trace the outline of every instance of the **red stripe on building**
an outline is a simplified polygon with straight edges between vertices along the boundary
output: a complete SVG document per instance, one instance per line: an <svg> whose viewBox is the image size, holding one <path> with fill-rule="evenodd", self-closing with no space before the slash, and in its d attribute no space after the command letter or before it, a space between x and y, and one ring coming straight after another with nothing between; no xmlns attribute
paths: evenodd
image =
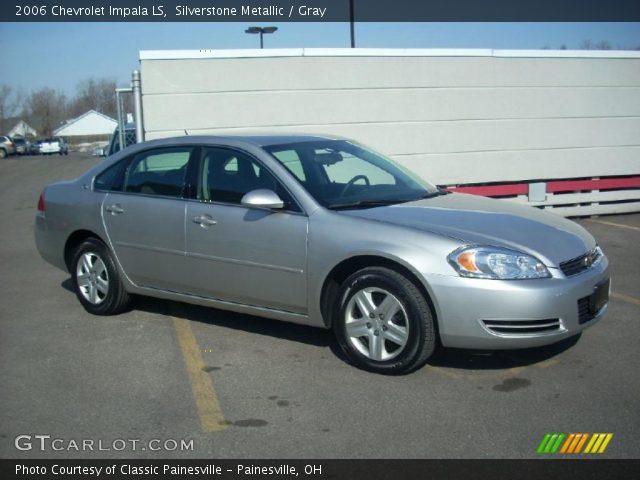
<svg viewBox="0 0 640 480"><path fill-rule="evenodd" d="M547 193L617 189L632 188L640 188L640 176L633 177L596 179L586 180L565 180L551 181L546 183L546 189ZM472 194L491 197L504 196L528 195L528 183L515 183L511 184L472 186L448 187L449 191Z"/></svg>
<svg viewBox="0 0 640 480"><path fill-rule="evenodd" d="M503 184L505 185L482 186L473 186L449 187L448 190L461 193L466 193L484 196L499 196L522 195L528 194L528 184Z"/></svg>
<svg viewBox="0 0 640 480"><path fill-rule="evenodd" d="M548 182L546 189L548 193L565 192L569 191L592 190L618 189L629 188L640 188L640 176L636 177L612 178L589 180L572 180Z"/></svg>

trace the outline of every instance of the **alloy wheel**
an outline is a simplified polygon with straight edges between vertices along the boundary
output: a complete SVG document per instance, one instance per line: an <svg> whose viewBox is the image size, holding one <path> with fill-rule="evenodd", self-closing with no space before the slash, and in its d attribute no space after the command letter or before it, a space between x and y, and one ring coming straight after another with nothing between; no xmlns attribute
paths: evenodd
<svg viewBox="0 0 640 480"><path fill-rule="evenodd" d="M92 252L85 252L80 258L77 264L76 277L78 287L80 292L87 301L94 305L98 305L104 301L108 293L109 285L109 278L106 266L102 259L96 254Z"/></svg>
<svg viewBox="0 0 640 480"><path fill-rule="evenodd" d="M381 288L369 287L360 290L353 295L347 305L344 317L346 337L353 347L369 359L376 361L385 361L393 359L401 353L406 345L409 337L409 323L405 309L399 300L391 293Z"/></svg>

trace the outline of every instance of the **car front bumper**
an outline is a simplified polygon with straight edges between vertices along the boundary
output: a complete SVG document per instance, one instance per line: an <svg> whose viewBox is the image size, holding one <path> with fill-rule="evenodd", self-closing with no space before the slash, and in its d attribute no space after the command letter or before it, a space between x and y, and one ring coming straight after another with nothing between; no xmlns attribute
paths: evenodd
<svg viewBox="0 0 640 480"><path fill-rule="evenodd" d="M599 262L588 270L567 278L554 269L552 278L508 281L466 278L455 276L425 276L433 297L442 344L447 347L478 349L508 349L527 348L551 344L575 335L596 323L607 312L606 304L594 314L585 313L585 303L598 284L607 289L606 281L610 278L607 257L603 256Z"/></svg>

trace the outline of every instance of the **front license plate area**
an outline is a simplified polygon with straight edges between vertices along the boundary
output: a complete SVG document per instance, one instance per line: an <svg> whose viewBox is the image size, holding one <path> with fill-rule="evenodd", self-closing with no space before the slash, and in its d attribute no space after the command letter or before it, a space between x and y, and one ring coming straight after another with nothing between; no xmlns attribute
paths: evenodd
<svg viewBox="0 0 640 480"><path fill-rule="evenodd" d="M592 315L596 315L609 300L609 296L610 278L600 283L595 286L594 291L589 298L589 310Z"/></svg>

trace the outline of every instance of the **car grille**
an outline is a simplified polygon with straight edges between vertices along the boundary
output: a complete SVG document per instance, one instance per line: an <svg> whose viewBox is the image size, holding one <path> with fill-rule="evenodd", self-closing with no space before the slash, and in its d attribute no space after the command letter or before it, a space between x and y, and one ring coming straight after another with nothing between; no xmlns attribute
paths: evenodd
<svg viewBox="0 0 640 480"><path fill-rule="evenodd" d="M560 263L560 268L565 276L571 276L582 272L590 268L598 261L601 255L600 251L597 247L592 250L580 256L570 260Z"/></svg>
<svg viewBox="0 0 640 480"><path fill-rule="evenodd" d="M503 335L523 335L541 333L553 333L561 330L562 326L559 319L545 319L541 320L525 320L521 321L503 320L482 320L484 326L492 333Z"/></svg>
<svg viewBox="0 0 640 480"><path fill-rule="evenodd" d="M590 296L579 299L577 303L578 307L578 316L579 324L583 324L591 320L596 316L591 312L590 307Z"/></svg>

